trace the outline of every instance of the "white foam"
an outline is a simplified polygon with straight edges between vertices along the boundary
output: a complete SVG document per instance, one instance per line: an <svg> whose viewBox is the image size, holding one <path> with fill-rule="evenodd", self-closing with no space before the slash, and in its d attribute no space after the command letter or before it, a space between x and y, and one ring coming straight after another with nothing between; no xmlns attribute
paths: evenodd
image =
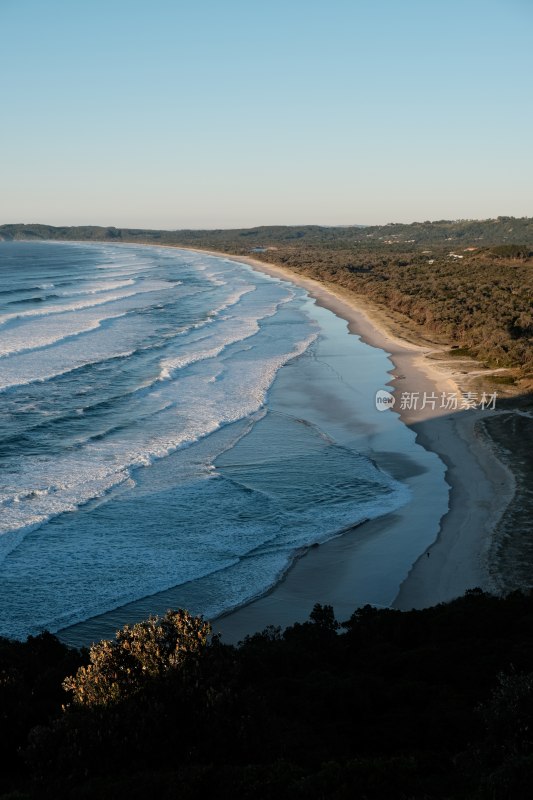
<svg viewBox="0 0 533 800"><path fill-rule="evenodd" d="M134 278L130 278L120 281L108 281L99 284L91 283L86 283L82 289L62 291L57 292L57 295L63 297L82 295L87 295L98 294L106 291L110 291L134 285L136 282Z"/></svg>
<svg viewBox="0 0 533 800"><path fill-rule="evenodd" d="M55 354L55 361L49 357L44 363L39 350L31 351L27 353L15 354L15 357L22 358L31 357L31 360L25 361L27 372L22 374L18 366L13 373L8 372L8 367L12 365L10 359L0 374L0 392L10 388L30 385L36 383L44 383L54 378L66 375L78 369L105 361L126 358L134 354L135 350L123 351L114 351L109 352L95 351L93 355L82 354L77 346L77 354L70 362L65 363L59 348Z"/></svg>
<svg viewBox="0 0 533 800"><path fill-rule="evenodd" d="M195 339L189 336L187 343L189 351L175 356L162 359L160 363L160 374L158 380L163 381L172 379L179 370L198 362L218 357L227 347L233 344L244 342L258 333L260 329L260 322L274 315L281 304L285 303L289 298L285 297L261 304L254 304L252 316L240 316L246 312L241 308L241 315L237 316L233 315L220 318L220 314L234 306L246 295L252 291L251 287L246 287L234 293L220 306L211 313L208 320L201 323L197 323L192 327L196 329L203 327L208 323L219 317L218 325L215 330L200 338ZM205 348L198 347L199 342L206 342L209 346Z"/></svg>
<svg viewBox="0 0 533 800"><path fill-rule="evenodd" d="M223 426L250 416L262 407L269 387L283 364L303 353L318 335L313 333L282 354L242 364L233 364L229 367L228 380L238 387L238 391L230 393L224 381L213 384L209 393L206 388L212 374L196 375L168 384L167 392L155 391L145 399L147 412L151 403L168 410L146 419L136 430L122 431L97 442L90 442L77 450L50 461L45 458L20 459L24 471L19 475L17 489L11 492L4 486L2 501L3 514L0 523L0 534L28 530L58 514L72 510L126 479L134 468L148 465L182 447L192 444ZM4 555L11 550L8 539L4 548ZM218 372L219 366L214 362L214 371ZM198 398L205 398L205 402L199 403Z"/></svg>
<svg viewBox="0 0 533 800"><path fill-rule="evenodd" d="M86 301L79 302L60 305L54 305L50 304L44 308L40 307L23 311L0 315L0 325L3 325L12 320L22 319L74 312L92 307L126 299L137 295L160 290L167 290L175 286L175 283L170 284L166 281L151 281L141 286L137 287L135 291L120 293L122 294L109 294L104 296L92 297Z"/></svg>
<svg viewBox="0 0 533 800"><path fill-rule="evenodd" d="M243 297L255 291L257 287L250 285L244 285L243 287L233 292L225 299L223 303L217 306L209 312L207 322L220 315L224 311L229 309L232 307L237 305ZM205 320L197 324L197 326L205 325Z"/></svg>
<svg viewBox="0 0 533 800"><path fill-rule="evenodd" d="M0 563L17 546L25 535L53 517L63 513L76 510L85 503L108 492L112 488L129 479L129 474L117 471L90 478L82 482L57 484L38 489L28 486L22 491L18 488L10 494L8 488L4 486L0 502L2 516L0 527Z"/></svg>
<svg viewBox="0 0 533 800"><path fill-rule="evenodd" d="M233 317L229 322L230 332L226 333L226 328L219 327L214 335L207 337L207 340L214 345L205 349L196 349L191 352L169 358L162 359L160 363L161 369L159 380L166 380L172 378L177 371L197 362L216 357L231 344L243 341L257 333L259 329L258 321L254 319L236 321Z"/></svg>
<svg viewBox="0 0 533 800"><path fill-rule="evenodd" d="M0 359L6 359L0 371L0 390L39 381L44 381L86 365L124 353L124 338L118 335L115 342L109 337L102 341L84 339L83 347L71 346L73 337L94 332L105 323L118 319L142 307L143 302L152 303L151 293L163 287L165 291L182 284L146 282L141 291L127 294L116 301L107 300L105 305L91 303L81 310L57 314L51 310L41 316L6 326L0 336ZM63 347L63 351L48 350L44 353L31 353L53 345ZM129 331L125 339L126 345L131 344L133 331ZM136 331L141 335L142 330L138 325ZM171 295L173 301L177 295L174 291Z"/></svg>
<svg viewBox="0 0 533 800"><path fill-rule="evenodd" d="M8 329L2 333L0 341L0 358L15 354L43 348L72 337L98 329L104 321L116 319L126 315L127 311L117 312L107 315L84 319L83 315L76 315L75 319L61 317L51 326L49 320L36 321L31 325ZM0 380L0 388L6 388L1 386L1 377Z"/></svg>

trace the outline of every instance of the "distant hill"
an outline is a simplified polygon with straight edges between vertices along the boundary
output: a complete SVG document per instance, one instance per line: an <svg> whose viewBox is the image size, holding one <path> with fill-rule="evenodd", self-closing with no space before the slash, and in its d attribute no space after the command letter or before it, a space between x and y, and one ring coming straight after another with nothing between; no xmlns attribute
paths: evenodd
<svg viewBox="0 0 533 800"><path fill-rule="evenodd" d="M497 244L509 244L526 245L533 249L533 218L500 217L489 220L445 220L363 227L359 225L338 227L310 225L302 226L265 226L247 229L215 230L159 230L90 226L57 227L40 224L9 224L0 226L0 238L5 240L22 239L120 241L129 242L139 241L172 244L195 243L199 244L207 242L213 247L241 241L245 246L266 245L299 241L309 244L319 244L331 246L346 246L354 244L377 245L385 244L414 245L447 244L451 246L466 245L482 247Z"/></svg>

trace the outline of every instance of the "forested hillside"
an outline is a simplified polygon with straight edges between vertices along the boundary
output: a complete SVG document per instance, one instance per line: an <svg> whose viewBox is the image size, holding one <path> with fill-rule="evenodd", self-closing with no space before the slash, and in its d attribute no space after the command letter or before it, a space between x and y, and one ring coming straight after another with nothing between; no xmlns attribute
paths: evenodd
<svg viewBox="0 0 533 800"><path fill-rule="evenodd" d="M163 241L167 243L179 243L185 239L198 245L228 246L240 241L243 247L300 241L311 244L345 247L356 243L379 244L385 242L404 244L457 244L486 246L506 243L526 245L533 250L533 218L498 217L490 220L427 221L408 224L391 223L383 226L362 226L358 225L337 227L315 226L265 226L248 229L218 230L156 230L90 226L57 227L40 224L14 224L0 225L0 238L11 239L83 239L136 241Z"/></svg>

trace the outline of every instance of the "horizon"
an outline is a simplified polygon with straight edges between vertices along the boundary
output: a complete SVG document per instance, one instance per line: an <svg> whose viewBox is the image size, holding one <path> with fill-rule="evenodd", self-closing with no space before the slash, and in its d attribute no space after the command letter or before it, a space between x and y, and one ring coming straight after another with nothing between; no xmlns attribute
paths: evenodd
<svg viewBox="0 0 533 800"><path fill-rule="evenodd" d="M528 102L533 62L531 39L533 8L522 0L450 1L445 7L414 0L402 5L386 0L369 5L342 0L295 0L289 5L273 0L267 10L236 0L221 5L205 0L192 6L157 0L147 8L143 0L98 1L74 6L66 0L2 2L4 42L0 56L1 87L9 106L1 136L3 151L10 155L3 168L0 218L13 225L20 219L46 217L51 225L95 225L166 230L207 230L307 224L334 227L409 224L417 220L493 219L497 213L516 218L532 215L530 188L533 176L529 137L533 110Z"/></svg>
<svg viewBox="0 0 533 800"><path fill-rule="evenodd" d="M83 223L68 225L60 223L36 222L0 222L0 228L7 226L39 226L55 228L96 228L122 230L138 230L171 232L188 231L214 231L251 230L258 228L292 227L297 228L309 227L328 228L369 228L376 227L426 225L435 225L441 223L448 224L496 222L500 220L519 220L533 219L533 215L515 216L501 214L494 217L476 218L438 219L414 220L406 222L391 221L380 224L367 224L357 223L335 224L309 223L305 222L288 224L282 223L264 224L245 226L233 226L229 227L221 226L210 228L199 227L177 228L155 228L136 225L125 225L103 224Z"/></svg>

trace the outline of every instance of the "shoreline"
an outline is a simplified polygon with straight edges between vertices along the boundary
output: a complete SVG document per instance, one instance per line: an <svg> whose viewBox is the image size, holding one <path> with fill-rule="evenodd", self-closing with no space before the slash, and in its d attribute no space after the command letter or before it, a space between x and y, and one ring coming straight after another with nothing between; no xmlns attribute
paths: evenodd
<svg viewBox="0 0 533 800"><path fill-rule="evenodd" d="M471 588L495 589L486 563L493 532L514 494L513 472L498 459L487 434L478 430L477 422L499 412L477 411L442 412L438 410L398 408L392 411L416 434L416 441L430 454L436 454L446 466L445 479L450 488L448 512L441 518L435 541L412 563L395 599L386 605L401 609L422 608L455 598ZM413 523L420 528L424 521L424 503L418 502L362 524L356 532L349 530L318 546L311 546L297 552L278 582L263 594L212 620L214 631L221 634L224 641L235 642L270 625L284 627L306 619L316 602L332 604L339 619L344 619L357 608L353 576L362 569L357 563L360 540L387 540L383 536L405 531ZM252 257L174 245L132 243L126 246L156 246L195 252L245 264L255 270L304 288L317 305L326 308L347 323L348 331L370 345L385 351L391 362L389 386L393 387L397 398L403 392L436 393L446 392L461 393L459 372L437 358L446 348L421 339L417 343L403 338L387 322L386 313L362 299L275 265L267 264ZM389 554L384 549L380 555L386 559Z"/></svg>
<svg viewBox="0 0 533 800"><path fill-rule="evenodd" d="M437 539L413 564L392 605L401 610L428 607L461 595L469 589L495 590L495 584L490 574L487 561L494 532L515 494L515 482L511 470L498 459L495 446L477 423L499 411L464 410L453 413L418 409L398 409L400 419L416 433L416 441L425 449L438 455L446 467L446 481L450 487L448 512L441 518ZM286 268L264 263L251 257L193 248L179 248L225 258L247 264L254 269L304 288L315 301L346 321L350 333L358 336L366 343L386 351L391 361L391 379L388 384L399 392L435 393L438 397L443 391L461 394L460 374L441 361L431 359L432 355L444 352L445 347L430 343L415 343L401 338L387 326L382 313L347 293L337 291L313 279L299 275ZM344 606L347 587L344 568L341 586L338 586L340 560L346 566L350 559L349 532L315 548L310 548L292 564L283 577L267 594L214 620L216 630L221 632L224 639L234 641L269 624L285 626L306 619L315 602L325 602L320 596L326 578L316 578L327 573L327 581L339 587L326 593L332 605ZM365 537L392 523L390 514L364 524Z"/></svg>

